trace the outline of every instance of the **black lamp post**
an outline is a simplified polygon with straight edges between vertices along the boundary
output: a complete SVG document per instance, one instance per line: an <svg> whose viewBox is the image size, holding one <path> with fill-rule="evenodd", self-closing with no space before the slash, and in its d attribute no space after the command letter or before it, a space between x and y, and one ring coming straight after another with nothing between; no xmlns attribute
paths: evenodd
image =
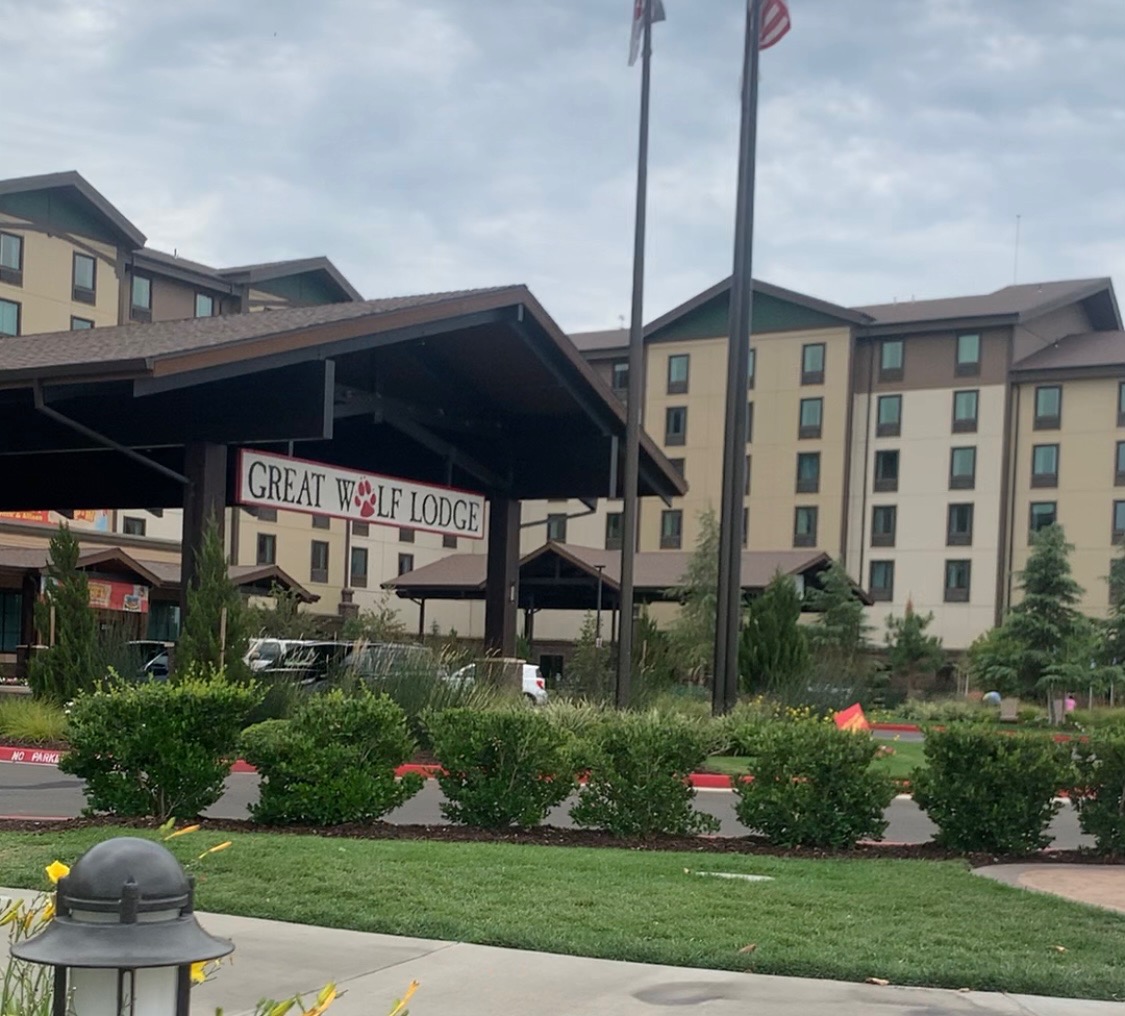
<svg viewBox="0 0 1125 1016"><path fill-rule="evenodd" d="M56 915L40 934L11 946L13 958L54 967L53 1016L188 1016L192 963L217 959L234 951L233 942L206 934L193 914L194 882L172 854L159 843L134 837L119 837L99 843L84 853L57 886Z"/></svg>

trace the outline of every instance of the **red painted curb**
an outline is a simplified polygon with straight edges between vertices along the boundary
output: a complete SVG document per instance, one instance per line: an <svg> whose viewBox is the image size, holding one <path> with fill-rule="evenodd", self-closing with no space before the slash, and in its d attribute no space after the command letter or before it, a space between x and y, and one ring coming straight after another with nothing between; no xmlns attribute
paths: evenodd
<svg viewBox="0 0 1125 1016"><path fill-rule="evenodd" d="M28 747L0 746L0 762L50 766L57 765L62 753L56 750Z"/></svg>

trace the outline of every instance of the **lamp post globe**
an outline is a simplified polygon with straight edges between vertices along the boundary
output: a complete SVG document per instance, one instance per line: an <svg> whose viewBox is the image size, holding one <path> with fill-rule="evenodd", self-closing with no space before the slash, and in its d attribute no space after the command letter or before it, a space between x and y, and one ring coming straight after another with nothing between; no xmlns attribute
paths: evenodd
<svg viewBox="0 0 1125 1016"><path fill-rule="evenodd" d="M89 848L57 884L55 918L35 937L18 942L10 948L13 958L54 967L53 1016L188 1016L191 964L220 958L234 951L233 942L210 935L201 928L193 913L194 882L167 848L153 841L134 837L116 837Z"/></svg>

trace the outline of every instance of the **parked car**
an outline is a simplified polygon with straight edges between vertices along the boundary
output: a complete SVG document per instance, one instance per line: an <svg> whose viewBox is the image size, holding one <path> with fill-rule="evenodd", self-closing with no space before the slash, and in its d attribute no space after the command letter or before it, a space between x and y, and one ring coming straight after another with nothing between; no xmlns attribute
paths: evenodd
<svg viewBox="0 0 1125 1016"><path fill-rule="evenodd" d="M352 644L347 642L300 640L264 640L265 642L280 641L282 646L281 654L271 659L267 656L267 666L255 668L250 664L256 674L269 678L288 677L303 686L314 686L326 682L341 665L352 649ZM266 650L272 655L272 646Z"/></svg>
<svg viewBox="0 0 1125 1016"><path fill-rule="evenodd" d="M431 650L421 645L397 643L371 643L359 643L342 659L342 668L367 681L376 681L391 675L417 674L447 677L448 675Z"/></svg>
<svg viewBox="0 0 1125 1016"><path fill-rule="evenodd" d="M545 705L548 700L548 696L545 679L539 667L525 662L521 662L522 676L522 694L535 705ZM460 685L471 684L475 679L476 664L469 664L450 675L450 680Z"/></svg>
<svg viewBox="0 0 1125 1016"><path fill-rule="evenodd" d="M126 643L128 649L136 661L136 676L138 680L167 680L169 674L171 653L175 643L151 640L137 640Z"/></svg>

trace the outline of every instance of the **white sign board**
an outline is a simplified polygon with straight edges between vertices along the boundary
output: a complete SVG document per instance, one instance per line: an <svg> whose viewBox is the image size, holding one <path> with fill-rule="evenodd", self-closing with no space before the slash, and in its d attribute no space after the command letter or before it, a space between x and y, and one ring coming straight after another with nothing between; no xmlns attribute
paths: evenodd
<svg viewBox="0 0 1125 1016"><path fill-rule="evenodd" d="M242 505L295 511L476 539L482 539L485 501L481 495L345 469L300 459L242 449L239 457L237 502Z"/></svg>

